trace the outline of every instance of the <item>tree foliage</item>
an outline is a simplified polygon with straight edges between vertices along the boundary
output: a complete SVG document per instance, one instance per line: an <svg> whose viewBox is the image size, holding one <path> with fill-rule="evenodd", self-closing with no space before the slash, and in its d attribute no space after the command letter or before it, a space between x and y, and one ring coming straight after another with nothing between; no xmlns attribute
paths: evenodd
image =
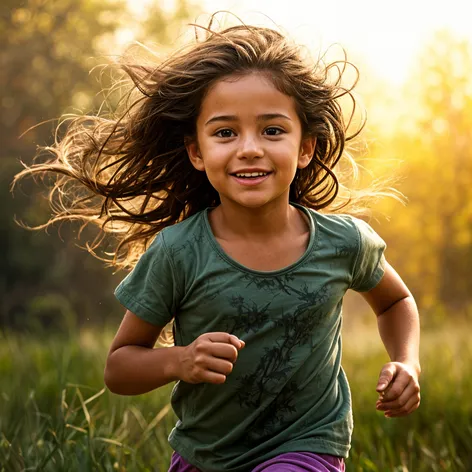
<svg viewBox="0 0 472 472"><path fill-rule="evenodd" d="M405 101L408 105L398 117L396 126L383 150L386 156L401 158L404 162L400 170L404 177L401 189L409 199L407 207L394 213L391 223L385 227L393 249L392 254L397 265L424 307L442 307L455 309L452 313L471 305L472 280L470 276L470 268L472 264L472 49L470 44L446 31L438 31L424 48L404 90Z"/></svg>
<svg viewBox="0 0 472 472"><path fill-rule="evenodd" d="M26 180L12 197L8 190L14 174L21 170L20 159L30 165L38 147L51 144L59 117L65 112L89 112L97 109L103 99L99 92L107 82L93 66L111 61L106 55L117 55L119 51L115 39L120 29L131 26L148 39L164 44L170 37L172 28L190 12L191 8L184 0L180 1L176 12L162 12L155 2L150 16L140 25L127 13L125 0L3 0L0 7L0 87L2 91L0 123L0 197L3 204L0 210L0 301L0 325L22 327L37 323L38 318L45 326L71 329L71 319L101 321L111 312L122 311L113 297L113 288L124 273L114 277L85 251L77 248L77 228L71 225L58 228L58 232L27 232L14 222L15 216L33 227L48 220L49 210L45 197L45 186ZM165 21L166 29L155 19L159 17Z"/></svg>

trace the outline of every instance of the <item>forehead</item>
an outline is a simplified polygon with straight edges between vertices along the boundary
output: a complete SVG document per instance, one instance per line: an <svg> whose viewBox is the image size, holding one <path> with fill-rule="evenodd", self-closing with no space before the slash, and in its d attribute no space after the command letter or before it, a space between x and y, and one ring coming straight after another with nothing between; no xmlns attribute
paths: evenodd
<svg viewBox="0 0 472 472"><path fill-rule="evenodd" d="M232 76L221 79L211 86L202 103L200 113L200 117L203 119L216 112L234 115L257 115L267 113L284 113L294 117L296 116L296 107L295 100L291 97L279 91L268 77L261 73L252 73L241 76Z"/></svg>

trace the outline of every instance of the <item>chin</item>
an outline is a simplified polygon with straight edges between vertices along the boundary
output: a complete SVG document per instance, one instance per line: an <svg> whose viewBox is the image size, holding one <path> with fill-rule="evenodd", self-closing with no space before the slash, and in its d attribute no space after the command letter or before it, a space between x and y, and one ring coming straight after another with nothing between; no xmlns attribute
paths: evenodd
<svg viewBox="0 0 472 472"><path fill-rule="evenodd" d="M234 205L235 204L248 209L258 209L274 203L277 201L277 198L272 199L262 198L249 198L247 199L240 200L236 199L231 199ZM287 198L287 202L288 204L288 200Z"/></svg>
<svg viewBox="0 0 472 472"><path fill-rule="evenodd" d="M280 204L285 201L289 204L289 188L279 194L271 194L268 192L243 192L239 193L233 192L219 192L221 203L227 202L231 205L236 205L248 209L259 209L269 205Z"/></svg>

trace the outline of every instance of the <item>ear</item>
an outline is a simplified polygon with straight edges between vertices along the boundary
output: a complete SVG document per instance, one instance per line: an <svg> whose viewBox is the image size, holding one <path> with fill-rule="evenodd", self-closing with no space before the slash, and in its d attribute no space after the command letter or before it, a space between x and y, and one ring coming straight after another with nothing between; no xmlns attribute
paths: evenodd
<svg viewBox="0 0 472 472"><path fill-rule="evenodd" d="M196 169L200 171L204 171L205 169L204 163L200 153L198 143L196 139L190 138L185 138L185 146L190 160L192 164Z"/></svg>
<svg viewBox="0 0 472 472"><path fill-rule="evenodd" d="M316 137L308 137L303 139L301 145L297 168L302 169L308 166L312 159L315 151L317 139Z"/></svg>

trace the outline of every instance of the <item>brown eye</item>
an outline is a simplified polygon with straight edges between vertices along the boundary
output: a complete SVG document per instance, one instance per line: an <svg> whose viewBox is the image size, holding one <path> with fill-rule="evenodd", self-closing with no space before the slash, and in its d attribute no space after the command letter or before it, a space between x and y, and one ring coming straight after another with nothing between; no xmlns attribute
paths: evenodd
<svg viewBox="0 0 472 472"><path fill-rule="evenodd" d="M216 135L215 136L223 138L228 138L233 137L233 131L229 129L223 129L214 134Z"/></svg>
<svg viewBox="0 0 472 472"><path fill-rule="evenodd" d="M270 127L265 130L266 134L267 134L271 136L276 136L282 134L284 131L279 128L274 127Z"/></svg>

